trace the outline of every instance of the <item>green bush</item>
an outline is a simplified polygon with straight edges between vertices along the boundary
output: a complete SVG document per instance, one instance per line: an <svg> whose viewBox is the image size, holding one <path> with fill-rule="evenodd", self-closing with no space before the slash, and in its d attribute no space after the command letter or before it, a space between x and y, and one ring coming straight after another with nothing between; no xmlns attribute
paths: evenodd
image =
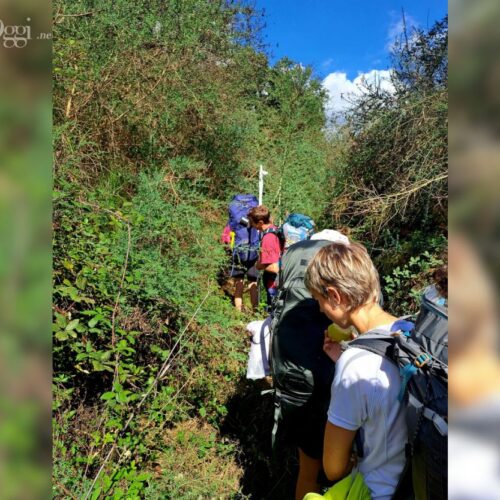
<svg viewBox="0 0 500 500"><path fill-rule="evenodd" d="M426 286L432 283L432 272L438 267L443 265L443 261L427 251L416 257L411 257L409 261L404 266L396 268L389 274L382 277L384 295L388 298L384 306L388 311L397 316L413 315L418 312L420 305L422 294Z"/></svg>

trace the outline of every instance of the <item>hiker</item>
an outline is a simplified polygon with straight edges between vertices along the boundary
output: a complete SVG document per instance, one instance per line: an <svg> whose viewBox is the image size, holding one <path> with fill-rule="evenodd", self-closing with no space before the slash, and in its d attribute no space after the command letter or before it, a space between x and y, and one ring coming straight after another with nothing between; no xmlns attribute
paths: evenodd
<svg viewBox="0 0 500 500"><path fill-rule="evenodd" d="M272 223L269 209L265 205L260 205L251 209L248 213L248 218L252 227L262 234L261 239L259 256L255 266L257 270L263 271L263 281L267 296L267 302L268 308L271 308L274 296L276 295L276 280L279 269L279 263L282 251L282 245L277 233L277 227Z"/></svg>
<svg viewBox="0 0 500 500"><path fill-rule="evenodd" d="M310 240L301 241L292 245L282 257L276 304L271 325L272 335L272 352L271 359L275 396L275 404L279 411L275 416L275 425L279 423L274 432L287 437L289 442L298 448L299 462L299 471L296 484L296 498L301 500L308 491L319 491L318 476L321 471L324 431L334 370L334 366L323 351L324 331L331 322L320 310L318 304L304 285L304 276L308 263L320 249L336 241L348 244L349 240L339 232L332 230L324 230L313 235Z"/></svg>
<svg viewBox="0 0 500 500"><path fill-rule="evenodd" d="M323 465L328 480L337 481L349 475L356 460L353 456L353 442L357 443L359 472L373 499L390 499L394 493L405 465L405 444L407 440L407 428L402 404L398 400L401 383L399 369L386 358L363 349L353 347L343 351L342 345L325 336L323 350L336 364L324 436ZM381 292L378 274L364 246L352 242L348 245L336 242L319 250L308 266L305 277L305 284L319 304L320 310L332 321L341 328L354 328L360 337L375 329L386 334L399 329L398 318L383 310L379 304Z"/></svg>
<svg viewBox="0 0 500 500"><path fill-rule="evenodd" d="M246 278L249 284L249 290L252 309L255 311L258 306L258 294L257 283L259 274L255 266L258 256L259 236L257 231L250 226L247 214L250 209L258 205L257 199L254 195L248 194L238 194L233 197L228 209L229 219L222 235L222 242L227 245L231 254L231 269L229 274L234 280L234 304L236 309L241 312L243 305L244 279Z"/></svg>

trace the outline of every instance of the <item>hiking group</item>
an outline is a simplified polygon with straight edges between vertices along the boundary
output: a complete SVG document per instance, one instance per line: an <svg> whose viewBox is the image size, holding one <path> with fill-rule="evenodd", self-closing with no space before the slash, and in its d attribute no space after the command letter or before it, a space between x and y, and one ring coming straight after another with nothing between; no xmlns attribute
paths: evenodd
<svg viewBox="0 0 500 500"><path fill-rule="evenodd" d="M269 210L252 195L236 195L229 206L229 220L222 239L231 250L231 275L235 280L235 307L241 311L245 276L249 282L251 301L254 311L258 306L258 283L261 271L265 290L268 318L258 324L271 335L261 335L262 342L270 342L266 349L261 349L266 367L261 370L263 377L270 369L275 410L272 437L274 446L278 436L298 447L299 465L295 496L296 500L322 498L335 499L447 499L447 287L442 283L429 287L423 295L421 310L416 318L399 318L384 310L379 275L365 247L340 232L328 229L314 233L314 221L303 214L291 214L280 227L273 225Z"/></svg>

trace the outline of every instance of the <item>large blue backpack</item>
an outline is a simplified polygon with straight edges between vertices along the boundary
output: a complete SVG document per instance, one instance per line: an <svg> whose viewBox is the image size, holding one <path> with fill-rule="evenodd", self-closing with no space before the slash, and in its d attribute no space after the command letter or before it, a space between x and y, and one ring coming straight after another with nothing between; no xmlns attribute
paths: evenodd
<svg viewBox="0 0 500 500"><path fill-rule="evenodd" d="M242 223L242 218L246 218L248 213L251 208L258 206L258 200L254 195L248 194L238 194L234 196L229 205L229 225L231 230L234 234L234 240L233 255L237 256L242 261L249 261L254 260L258 257L259 241L259 234L257 230Z"/></svg>

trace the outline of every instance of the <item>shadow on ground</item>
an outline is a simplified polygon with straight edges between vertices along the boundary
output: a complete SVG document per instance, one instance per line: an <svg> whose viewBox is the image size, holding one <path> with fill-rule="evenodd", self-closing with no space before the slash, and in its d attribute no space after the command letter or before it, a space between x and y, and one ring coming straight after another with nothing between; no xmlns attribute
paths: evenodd
<svg viewBox="0 0 500 500"><path fill-rule="evenodd" d="M228 412L220 430L222 436L226 436L238 440L240 447L239 463L245 471L241 483L241 498L250 498L254 500L288 500L294 498L295 481L298 468L296 451L281 440L276 443L274 454L271 448L271 437L274 407L272 394L261 395L261 391L265 389L260 381L255 382L242 379L239 384L237 392L226 404Z"/></svg>

